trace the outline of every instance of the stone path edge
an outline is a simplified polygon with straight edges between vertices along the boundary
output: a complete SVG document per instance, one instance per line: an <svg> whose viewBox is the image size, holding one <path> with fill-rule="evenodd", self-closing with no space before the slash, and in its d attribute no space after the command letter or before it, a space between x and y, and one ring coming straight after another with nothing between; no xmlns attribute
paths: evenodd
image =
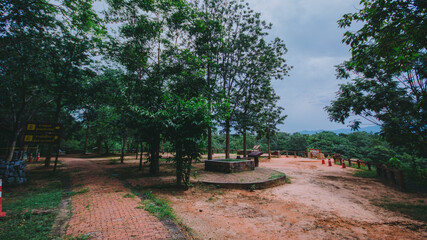
<svg viewBox="0 0 427 240"><path fill-rule="evenodd" d="M285 174L284 176L274 179L270 180L253 182L245 183L230 183L218 182L202 181L197 182L199 183L209 185L214 185L220 188L239 189L264 189L273 187L284 184L286 183L287 177Z"/></svg>
<svg viewBox="0 0 427 240"><path fill-rule="evenodd" d="M65 235L68 224L70 219L71 213L71 197L68 193L72 190L71 177L67 175L68 176L63 176L61 177L61 181L63 186L62 197L59 208L56 215L50 236L54 238L63 238ZM68 172L65 174L69 174Z"/></svg>

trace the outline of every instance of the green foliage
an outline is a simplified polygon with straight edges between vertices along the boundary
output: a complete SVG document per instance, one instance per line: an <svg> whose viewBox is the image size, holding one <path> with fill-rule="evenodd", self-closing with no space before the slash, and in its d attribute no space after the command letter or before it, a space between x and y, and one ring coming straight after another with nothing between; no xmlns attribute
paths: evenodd
<svg viewBox="0 0 427 240"><path fill-rule="evenodd" d="M123 195L123 198L133 198L137 197L133 194L127 193Z"/></svg>
<svg viewBox="0 0 427 240"><path fill-rule="evenodd" d="M356 177L367 178L378 178L377 172L375 171L361 170L357 170L359 171L355 171L351 174L354 174L352 175Z"/></svg>
<svg viewBox="0 0 427 240"><path fill-rule="evenodd" d="M76 191L72 191L68 192L68 195L71 196L82 194L86 193L90 191L89 187L85 187L87 188L83 188Z"/></svg>
<svg viewBox="0 0 427 240"><path fill-rule="evenodd" d="M271 173L271 176L269 177L270 181L272 179L282 178L281 177L285 176L285 174L281 172L276 172L278 173Z"/></svg>
<svg viewBox="0 0 427 240"><path fill-rule="evenodd" d="M168 202L164 200L156 198L152 192L148 191L143 193L143 197L145 200L141 202L142 206L140 207L158 217L159 219L163 219L168 218L172 220L176 220L176 215L171 207L170 207Z"/></svg>
<svg viewBox="0 0 427 240"><path fill-rule="evenodd" d="M396 202L392 202L389 200L384 200L386 201L381 201L375 202L376 205L384 208L388 210L400 213L412 219L424 222L427 222L427 205L423 204L412 204Z"/></svg>
<svg viewBox="0 0 427 240"><path fill-rule="evenodd" d="M351 79L351 81L341 85L337 97L330 106L326 108L332 121L344 123L352 114L358 115L365 120L382 127L382 135L390 144L400 147L412 155L427 156L427 116L426 112L427 100L427 86L425 66L427 55L425 50L427 30L425 24L427 20L426 13L426 7L424 1L408 0L401 1L393 0L389 1L377 0L361 0L363 8L356 13L344 15L339 22L339 27L346 28L357 22L363 22L363 27L355 32L345 32L343 41L351 47L352 55L350 60L337 67L338 78ZM362 121L358 119L353 122L353 128L357 129Z"/></svg>

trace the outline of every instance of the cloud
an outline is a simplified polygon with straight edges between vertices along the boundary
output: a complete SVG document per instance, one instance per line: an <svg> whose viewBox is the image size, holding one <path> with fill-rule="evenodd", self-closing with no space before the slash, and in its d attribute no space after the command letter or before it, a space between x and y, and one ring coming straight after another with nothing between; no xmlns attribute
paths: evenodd
<svg viewBox="0 0 427 240"><path fill-rule="evenodd" d="M266 1L248 0L252 9L262 14L262 18L274 24L271 33L271 37L279 37L284 40L289 51L286 57L288 64L294 66L289 77L281 81L274 81L276 92L281 98L279 104L285 108L284 114L288 115L284 125L279 128L284 131L293 132L297 131L322 129L331 130L346 127L341 124L329 122L328 116L324 109L335 98L335 94L338 90L341 80L337 80L335 76L335 65L339 64L350 57L349 48L341 42L344 30L338 28L337 22L345 13L354 12L359 5L359 0L330 0L326 1L314 0L270 0Z"/></svg>

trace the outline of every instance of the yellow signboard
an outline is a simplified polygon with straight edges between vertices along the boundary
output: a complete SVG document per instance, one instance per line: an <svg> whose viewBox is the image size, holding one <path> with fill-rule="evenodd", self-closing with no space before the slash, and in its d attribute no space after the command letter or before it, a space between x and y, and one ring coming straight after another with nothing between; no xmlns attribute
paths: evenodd
<svg viewBox="0 0 427 240"><path fill-rule="evenodd" d="M27 123L26 130L24 134L24 141L25 143L42 144L55 144L59 143L61 135L62 127L63 126L59 123L41 123L34 122L30 123Z"/></svg>

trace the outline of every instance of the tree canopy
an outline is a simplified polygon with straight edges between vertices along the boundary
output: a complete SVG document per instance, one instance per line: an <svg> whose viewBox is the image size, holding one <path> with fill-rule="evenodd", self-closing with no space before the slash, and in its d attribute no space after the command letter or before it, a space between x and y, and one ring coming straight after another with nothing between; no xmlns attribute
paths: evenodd
<svg viewBox="0 0 427 240"><path fill-rule="evenodd" d="M332 121L344 123L346 119L354 115L362 117L352 122L353 129L358 129L363 119L371 123L382 126L382 136L393 145L404 148L408 153L421 156L427 156L427 88L426 71L427 54L426 50L427 42L427 31L426 2L415 0L361 0L362 9L355 13L347 14L338 22L341 28L348 28L359 22L364 25L355 32L347 31L344 35L343 42L351 47L352 58L337 67L337 77L348 80L341 85L336 99L326 108Z"/></svg>

